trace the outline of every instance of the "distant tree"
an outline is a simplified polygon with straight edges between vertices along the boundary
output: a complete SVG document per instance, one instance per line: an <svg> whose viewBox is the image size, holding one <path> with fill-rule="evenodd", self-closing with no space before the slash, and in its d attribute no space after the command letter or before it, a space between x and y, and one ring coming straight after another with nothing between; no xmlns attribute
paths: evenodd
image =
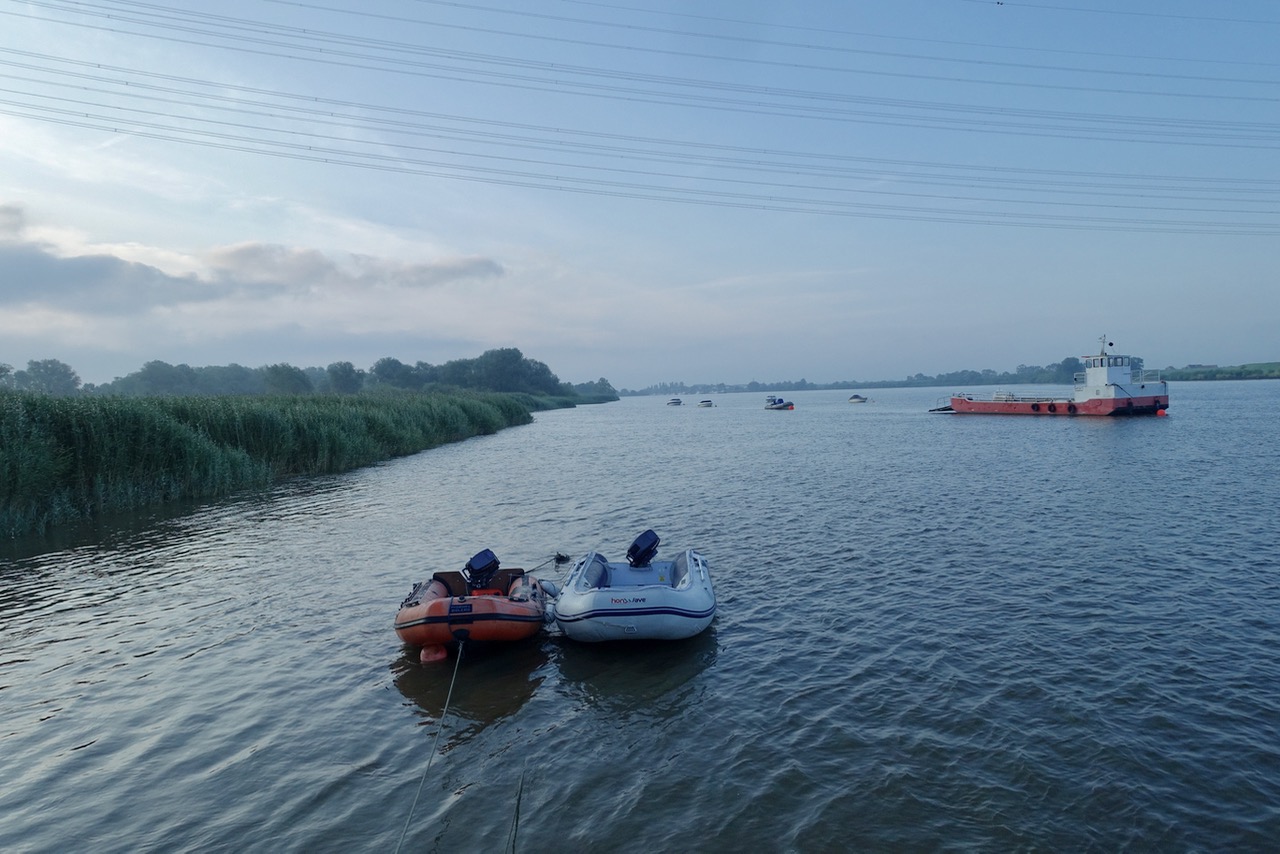
<svg viewBox="0 0 1280 854"><path fill-rule="evenodd" d="M1065 357L1056 367L1056 374L1055 381L1064 384L1074 383L1075 374L1083 370L1083 364L1079 358L1075 357Z"/></svg>
<svg viewBox="0 0 1280 854"><path fill-rule="evenodd" d="M438 380L441 384L463 388L478 388L476 377L476 360L472 359L450 360L440 366L437 371Z"/></svg>
<svg viewBox="0 0 1280 854"><path fill-rule="evenodd" d="M268 366L263 369L265 381L266 392L270 394L310 394L313 390L312 384L302 369L283 363Z"/></svg>
<svg viewBox="0 0 1280 854"><path fill-rule="evenodd" d="M602 377L596 381L578 384L574 384L573 388L576 393L586 396L610 396L617 397L617 392L612 386L606 378Z"/></svg>
<svg viewBox="0 0 1280 854"><path fill-rule="evenodd" d="M6 387L12 384L12 366L0 362L0 388Z"/></svg>
<svg viewBox="0 0 1280 854"><path fill-rule="evenodd" d="M381 384L404 389L417 389L421 387L421 380L413 368L392 357L384 357L376 362L370 370L370 374Z"/></svg>
<svg viewBox="0 0 1280 854"><path fill-rule="evenodd" d="M174 366L162 361L152 361L145 363L141 370L131 376L137 388L136 393L144 395L187 395L197 392L197 376L195 370L185 364Z"/></svg>
<svg viewBox="0 0 1280 854"><path fill-rule="evenodd" d="M18 371L14 374L15 384L18 388L52 395L73 395L79 391L81 384L80 378L70 366L56 359L30 360L26 371Z"/></svg>
<svg viewBox="0 0 1280 854"><path fill-rule="evenodd" d="M504 348L487 351L472 363L472 381L475 386L496 391L525 391L526 376L529 372L523 355L517 348Z"/></svg>
<svg viewBox="0 0 1280 854"><path fill-rule="evenodd" d="M326 370L331 391L338 394L353 394L359 392L363 386L365 375L364 371L358 369L349 361L331 363Z"/></svg>
<svg viewBox="0 0 1280 854"><path fill-rule="evenodd" d="M554 394L563 394L568 386L560 381L557 375L550 370L549 366L538 360L524 359L524 376L527 389L538 393Z"/></svg>
<svg viewBox="0 0 1280 854"><path fill-rule="evenodd" d="M416 376L423 386L429 385L442 382L439 367L433 366L429 363L420 361L415 364L413 369Z"/></svg>
<svg viewBox="0 0 1280 854"><path fill-rule="evenodd" d="M323 393L330 393L331 387L327 369L318 367L309 367L302 369L314 392Z"/></svg>
<svg viewBox="0 0 1280 854"><path fill-rule="evenodd" d="M111 394L128 396L254 394L263 392L263 381L259 372L237 365L194 368L186 364L173 365L158 359L145 363L141 369L111 382L92 387L85 386L97 394Z"/></svg>
<svg viewBox="0 0 1280 854"><path fill-rule="evenodd" d="M265 380L264 369L253 369L233 363L225 366L210 366L195 369L197 377L197 386L199 393L209 395L244 395L261 394L265 392Z"/></svg>

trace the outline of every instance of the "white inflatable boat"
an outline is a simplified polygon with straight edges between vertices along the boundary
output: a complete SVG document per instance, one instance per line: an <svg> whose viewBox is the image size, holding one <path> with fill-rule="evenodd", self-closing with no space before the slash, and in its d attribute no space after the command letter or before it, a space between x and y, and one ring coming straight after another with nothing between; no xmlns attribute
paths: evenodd
<svg viewBox="0 0 1280 854"><path fill-rule="evenodd" d="M565 635L578 641L600 641L638 639L678 639L691 637L705 630L715 617L716 601L708 566L704 557L694 549L687 549L671 560L654 560L660 539L650 529L639 536L628 551L626 563L609 562L600 552L591 551L573 566L553 607L556 622Z"/></svg>

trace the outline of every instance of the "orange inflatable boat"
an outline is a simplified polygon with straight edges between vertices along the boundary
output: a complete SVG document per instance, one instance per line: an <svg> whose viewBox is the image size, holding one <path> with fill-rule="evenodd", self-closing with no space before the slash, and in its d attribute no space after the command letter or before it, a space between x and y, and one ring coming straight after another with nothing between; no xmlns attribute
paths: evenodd
<svg viewBox="0 0 1280 854"><path fill-rule="evenodd" d="M417 583L401 605L394 622L397 635L406 643L422 647L421 661L438 660L446 656L445 644L458 641L515 641L532 637L543 627L546 613L547 593L539 581L519 568L501 568L492 551L485 549L470 560L462 571L435 572L430 580Z"/></svg>

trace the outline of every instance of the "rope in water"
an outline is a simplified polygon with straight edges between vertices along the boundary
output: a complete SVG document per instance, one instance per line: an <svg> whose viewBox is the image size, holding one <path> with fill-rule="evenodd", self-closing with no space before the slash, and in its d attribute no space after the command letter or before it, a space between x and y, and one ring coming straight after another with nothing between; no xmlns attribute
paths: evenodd
<svg viewBox="0 0 1280 854"><path fill-rule="evenodd" d="M527 756L526 758L526 766L522 771L516 794L515 806L512 824L509 832L506 851L515 854L516 850L516 843L520 813L520 809L524 783L527 770Z"/></svg>
<svg viewBox="0 0 1280 854"><path fill-rule="evenodd" d="M444 706L441 713L439 725L433 742L430 756L419 783L403 829L395 850L398 854L405 839L426 778L437 750L438 743L448 711L454 686L463 654L464 642L459 640L454 672L451 679Z"/></svg>

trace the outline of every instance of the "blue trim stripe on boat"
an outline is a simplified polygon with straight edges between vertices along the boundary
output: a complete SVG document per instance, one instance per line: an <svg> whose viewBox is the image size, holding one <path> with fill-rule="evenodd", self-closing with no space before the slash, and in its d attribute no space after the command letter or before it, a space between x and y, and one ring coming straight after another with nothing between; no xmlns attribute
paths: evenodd
<svg viewBox="0 0 1280 854"><path fill-rule="evenodd" d="M557 613L556 617L559 622L574 622L591 619L614 617L667 616L674 616L692 619L704 619L714 615L716 608L712 607L702 611L691 611L674 608L616 609L601 609L585 612L581 614L567 616Z"/></svg>

